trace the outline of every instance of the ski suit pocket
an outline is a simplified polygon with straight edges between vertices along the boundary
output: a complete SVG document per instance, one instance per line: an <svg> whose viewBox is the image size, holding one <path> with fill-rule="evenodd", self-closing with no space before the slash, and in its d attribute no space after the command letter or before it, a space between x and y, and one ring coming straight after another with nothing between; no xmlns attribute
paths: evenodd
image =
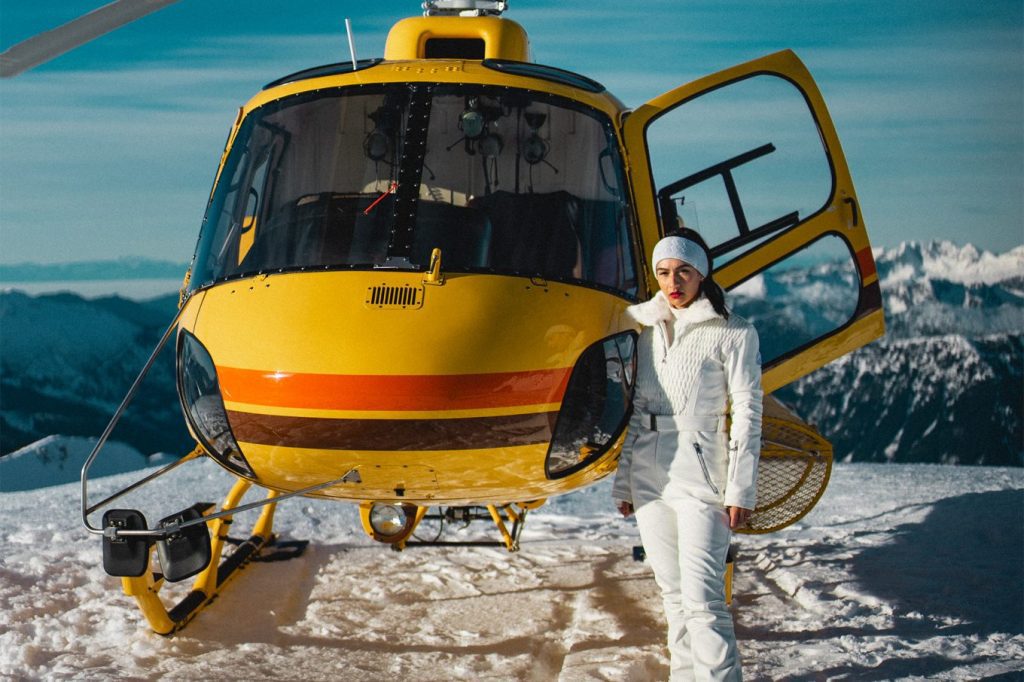
<svg viewBox="0 0 1024 682"><path fill-rule="evenodd" d="M690 495L708 503L720 503L723 498L725 475L724 467L720 466L723 460L717 449L714 435L691 431L673 431L658 433L666 443L671 443L673 447L662 450L659 454L662 457L671 481L671 487L679 493Z"/></svg>
<svg viewBox="0 0 1024 682"><path fill-rule="evenodd" d="M695 441L693 447L702 472L702 474L707 485L716 496L720 496L720 490L714 482L706 460L704 456L704 452L700 443Z"/></svg>

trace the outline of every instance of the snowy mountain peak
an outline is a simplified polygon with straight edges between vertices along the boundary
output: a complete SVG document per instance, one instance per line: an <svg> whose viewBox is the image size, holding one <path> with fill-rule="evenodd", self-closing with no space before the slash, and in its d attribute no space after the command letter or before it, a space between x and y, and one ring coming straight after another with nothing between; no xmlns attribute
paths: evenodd
<svg viewBox="0 0 1024 682"><path fill-rule="evenodd" d="M992 284L1010 279L1024 277L1024 246L1019 246L1002 254L981 251L972 244L961 246L949 241L933 241L926 243L907 241L892 249L874 248L874 255L883 287L891 287L900 283L917 281L923 278L942 280L963 284Z"/></svg>

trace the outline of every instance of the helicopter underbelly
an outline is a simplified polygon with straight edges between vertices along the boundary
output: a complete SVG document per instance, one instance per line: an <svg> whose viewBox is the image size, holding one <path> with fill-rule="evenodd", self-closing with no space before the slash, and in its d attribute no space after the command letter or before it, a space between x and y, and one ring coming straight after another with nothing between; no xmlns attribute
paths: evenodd
<svg viewBox="0 0 1024 682"><path fill-rule="evenodd" d="M598 341L632 328L624 314L625 299L584 287L499 275L449 274L441 285L424 284L423 273L381 270L286 273L231 281L206 290L182 323L208 351L215 365L228 424L259 484L287 492L348 475L345 483L319 493L327 497L455 504L528 500L566 492L603 476L612 469L619 447L612 447L583 468L553 479L545 472L548 450L573 368L583 351Z"/></svg>

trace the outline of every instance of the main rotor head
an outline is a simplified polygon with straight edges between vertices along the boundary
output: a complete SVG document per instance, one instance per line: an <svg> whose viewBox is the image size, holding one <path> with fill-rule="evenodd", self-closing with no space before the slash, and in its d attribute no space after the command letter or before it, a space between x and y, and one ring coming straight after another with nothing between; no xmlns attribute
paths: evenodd
<svg viewBox="0 0 1024 682"><path fill-rule="evenodd" d="M422 4L425 16L500 16L508 7L508 0L425 0Z"/></svg>

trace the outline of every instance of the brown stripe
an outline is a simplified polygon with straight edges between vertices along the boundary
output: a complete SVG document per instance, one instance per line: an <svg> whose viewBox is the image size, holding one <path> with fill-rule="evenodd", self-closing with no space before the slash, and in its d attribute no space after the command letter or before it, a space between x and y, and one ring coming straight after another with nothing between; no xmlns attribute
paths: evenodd
<svg viewBox="0 0 1024 682"><path fill-rule="evenodd" d="M381 451L413 451L484 449L539 444L550 441L557 412L470 418L432 419L337 419L266 415L229 410L228 417L232 430L237 440L256 444L311 449Z"/></svg>
<svg viewBox="0 0 1024 682"><path fill-rule="evenodd" d="M877 280L863 287L860 292L858 303L858 307L854 317L857 319L866 315L874 312L882 308L882 295L879 282Z"/></svg>

